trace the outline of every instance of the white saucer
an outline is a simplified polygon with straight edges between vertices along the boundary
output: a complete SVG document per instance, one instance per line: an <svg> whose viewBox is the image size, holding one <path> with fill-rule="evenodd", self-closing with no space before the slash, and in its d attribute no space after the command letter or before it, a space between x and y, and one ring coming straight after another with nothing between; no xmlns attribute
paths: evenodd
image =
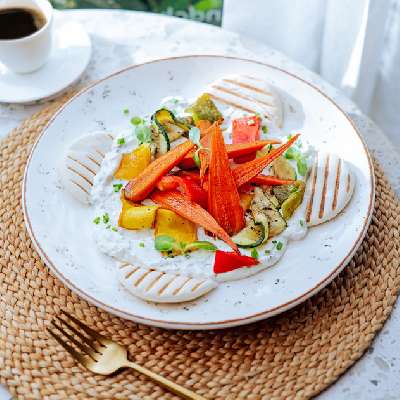
<svg viewBox="0 0 400 400"><path fill-rule="evenodd" d="M25 74L15 74L0 63L0 102L15 103L29 103L54 96L73 84L78 80L86 68L89 62L91 53L91 42L89 36L80 24L73 22L69 22L62 18L57 18L54 27L54 40L53 49L49 59L43 67L33 73Z"/></svg>

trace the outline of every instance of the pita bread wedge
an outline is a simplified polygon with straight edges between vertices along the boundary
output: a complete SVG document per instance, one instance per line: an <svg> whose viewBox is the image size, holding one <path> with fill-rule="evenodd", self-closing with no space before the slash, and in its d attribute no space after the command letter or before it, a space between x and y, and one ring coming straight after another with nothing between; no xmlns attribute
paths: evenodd
<svg viewBox="0 0 400 400"><path fill-rule="evenodd" d="M304 201L306 202L306 222L308 226L315 226L321 224L334 218L346 207L352 196L355 185L355 178L349 163L334 154L317 152L307 183L307 187Z"/></svg>
<svg viewBox="0 0 400 400"><path fill-rule="evenodd" d="M162 272L155 270L138 267L122 263L119 267L121 285L133 295L138 297L144 300L161 303L176 303L188 301L198 298L207 293L216 287L217 283L210 279L202 279Z"/></svg>
<svg viewBox="0 0 400 400"><path fill-rule="evenodd" d="M224 77L213 82L205 90L210 96L216 104L218 108L222 108L230 107L245 114L260 114L265 118L275 123L278 127L282 127L283 119L283 111L281 99L275 88L267 82L263 80L243 75L233 75Z"/></svg>
<svg viewBox="0 0 400 400"><path fill-rule="evenodd" d="M101 163L106 153L111 149L113 138L110 134L102 132L84 136L75 141L67 150L62 160L59 170L59 174L62 182L65 188L75 199L84 204L88 204L90 197L90 191L93 184L94 177L100 169Z"/></svg>

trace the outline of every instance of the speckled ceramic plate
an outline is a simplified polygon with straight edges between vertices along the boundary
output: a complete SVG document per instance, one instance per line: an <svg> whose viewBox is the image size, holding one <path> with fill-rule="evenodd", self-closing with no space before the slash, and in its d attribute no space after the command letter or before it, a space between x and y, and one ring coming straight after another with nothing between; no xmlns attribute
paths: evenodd
<svg viewBox="0 0 400 400"><path fill-rule="evenodd" d="M130 67L114 74L83 90L62 107L49 123L34 146L26 169L23 191L23 203L27 227L39 253L52 272L71 289L90 302L116 315L142 323L171 328L196 329L212 329L245 324L277 314L298 304L317 292L326 285L345 267L365 235L373 209L374 191L373 171L367 149L349 118L333 101L310 84L283 70L253 61L217 56L188 56L155 61ZM304 240L291 243L283 258L274 267L242 280L220 284L218 288L206 296L195 301L174 305L159 305L145 302L130 295L120 287L114 263L98 251L91 234L91 220L88 209L78 203L65 193L59 184L56 170L60 156L74 139L88 132L101 129L115 133L127 126L127 121L122 112L127 106L134 114L150 113L163 97L170 95L196 96L210 82L229 73L240 73L268 79L279 88L285 105L285 119L283 129L288 132L294 130L302 132L304 137L319 149L330 151L352 162L356 179L355 193L348 207L333 221L310 229Z"/></svg>

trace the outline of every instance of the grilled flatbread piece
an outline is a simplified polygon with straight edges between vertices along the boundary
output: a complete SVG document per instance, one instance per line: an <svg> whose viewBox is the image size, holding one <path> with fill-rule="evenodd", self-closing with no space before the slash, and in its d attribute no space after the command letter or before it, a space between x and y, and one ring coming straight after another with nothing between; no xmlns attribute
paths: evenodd
<svg viewBox="0 0 400 400"><path fill-rule="evenodd" d="M171 273L166 273L155 270L147 269L139 267L135 267L129 264L121 263L119 267L121 285L132 294L144 300L161 303L177 303L192 300L206 294L217 286L216 282L210 279L204 279L194 278L182 275L178 275Z"/></svg>
<svg viewBox="0 0 400 400"><path fill-rule="evenodd" d="M335 155L330 153L325 153L317 152L308 182L304 201L306 202L306 222L308 226L315 226L321 224L334 218L345 208L352 196L355 185L355 177L351 170L349 163Z"/></svg>
<svg viewBox="0 0 400 400"><path fill-rule="evenodd" d="M242 114L260 114L265 118L275 123L278 127L282 127L283 119L283 111L281 99L275 88L264 80L243 75L234 75L224 77L213 82L205 90L221 110L227 107L231 107L235 110L239 110Z"/></svg>
<svg viewBox="0 0 400 400"><path fill-rule="evenodd" d="M80 138L71 145L65 154L59 170L61 180L66 190L79 201L84 204L88 204L90 199L90 191L93 184L94 177L99 170L103 159L105 155L111 148L113 140L112 135L103 132L86 135Z"/></svg>

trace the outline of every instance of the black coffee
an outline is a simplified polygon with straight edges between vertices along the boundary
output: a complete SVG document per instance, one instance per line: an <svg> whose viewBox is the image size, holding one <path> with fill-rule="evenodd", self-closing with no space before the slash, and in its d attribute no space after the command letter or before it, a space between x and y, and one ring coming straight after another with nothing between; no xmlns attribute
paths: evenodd
<svg viewBox="0 0 400 400"><path fill-rule="evenodd" d="M46 18L40 11L26 8L10 8L8 9L0 9L0 40L5 40L22 38L30 35L41 29L46 24Z"/></svg>

